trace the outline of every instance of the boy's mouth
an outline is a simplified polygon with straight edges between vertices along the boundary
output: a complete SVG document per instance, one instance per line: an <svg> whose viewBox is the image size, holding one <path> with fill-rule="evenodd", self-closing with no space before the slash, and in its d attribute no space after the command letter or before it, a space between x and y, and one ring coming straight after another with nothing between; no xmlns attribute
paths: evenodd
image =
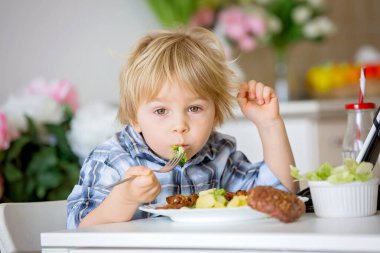
<svg viewBox="0 0 380 253"><path fill-rule="evenodd" d="M186 150L189 146L190 145L184 144L177 144L174 146L182 147Z"/></svg>

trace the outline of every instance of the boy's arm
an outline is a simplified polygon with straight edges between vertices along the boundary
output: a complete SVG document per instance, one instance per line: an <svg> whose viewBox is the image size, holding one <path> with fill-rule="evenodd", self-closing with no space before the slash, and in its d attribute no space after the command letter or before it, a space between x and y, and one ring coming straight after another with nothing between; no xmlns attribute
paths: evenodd
<svg viewBox="0 0 380 253"><path fill-rule="evenodd" d="M293 156L287 135L283 120L279 113L279 106L277 96L271 88L257 81L252 80L247 83L241 84L237 98L240 107L244 115L257 126L261 139L263 147L264 159L268 166L287 189L295 193L298 189L297 185L293 180L290 174L290 166L295 164Z"/></svg>
<svg viewBox="0 0 380 253"><path fill-rule="evenodd" d="M269 168L271 168L275 175L287 189L294 193L298 192L298 185L290 175L290 170L289 165L295 165L295 163L290 144L287 135L284 123L281 117L278 120L274 121L270 124L265 126L261 126L257 125L258 131L261 138L263 149L264 159Z"/></svg>
<svg viewBox="0 0 380 253"><path fill-rule="evenodd" d="M115 186L110 193L100 205L83 218L79 226L80 227L85 227L100 224L119 222L127 221L131 220L138 207L142 203L146 203L152 201L159 193L161 189L160 184L154 174L149 168L141 166L136 167L132 167L127 170L125 177L129 177L133 175L139 175L134 179L119 185Z"/></svg>
<svg viewBox="0 0 380 253"><path fill-rule="evenodd" d="M85 217L84 217L78 227L86 227L95 225L100 224L112 223L117 222L127 221L131 220L138 206L138 203L128 205L124 205L120 204L117 197L111 192L99 206L92 211Z"/></svg>

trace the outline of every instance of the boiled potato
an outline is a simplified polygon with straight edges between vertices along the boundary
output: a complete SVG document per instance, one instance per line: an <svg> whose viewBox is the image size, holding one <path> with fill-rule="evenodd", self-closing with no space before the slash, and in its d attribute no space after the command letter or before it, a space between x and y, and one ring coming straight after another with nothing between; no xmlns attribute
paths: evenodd
<svg viewBox="0 0 380 253"><path fill-rule="evenodd" d="M227 205L227 208L236 207L247 206L247 196L234 196L231 200Z"/></svg>
<svg viewBox="0 0 380 253"><path fill-rule="evenodd" d="M196 202L196 208L210 208L214 207L215 203L216 202L213 194L203 194L205 195L200 195Z"/></svg>
<svg viewBox="0 0 380 253"><path fill-rule="evenodd" d="M227 201L224 195L227 192L223 189L218 189L212 188L198 193L198 198L195 205L195 208L215 208L236 207L247 206L247 197L245 196L234 196L230 202Z"/></svg>
<svg viewBox="0 0 380 253"><path fill-rule="evenodd" d="M214 205L214 208L224 208L227 206L223 205L225 204L217 201L216 201Z"/></svg>

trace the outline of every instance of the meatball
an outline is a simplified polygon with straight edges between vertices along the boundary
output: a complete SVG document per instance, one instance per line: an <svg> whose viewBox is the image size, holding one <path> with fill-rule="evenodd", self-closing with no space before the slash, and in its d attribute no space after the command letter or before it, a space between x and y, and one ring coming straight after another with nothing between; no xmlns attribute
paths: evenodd
<svg viewBox="0 0 380 253"><path fill-rule="evenodd" d="M248 197L247 201L249 206L253 209L265 213L270 216L278 219L281 221L286 223L295 221L305 213L305 204L294 194L280 190L270 186L259 186L250 189L248 193Z"/></svg>

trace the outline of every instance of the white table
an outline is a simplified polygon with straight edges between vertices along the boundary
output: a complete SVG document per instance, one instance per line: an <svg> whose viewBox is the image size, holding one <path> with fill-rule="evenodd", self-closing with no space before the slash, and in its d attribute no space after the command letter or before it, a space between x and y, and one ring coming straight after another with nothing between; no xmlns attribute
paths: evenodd
<svg viewBox="0 0 380 253"><path fill-rule="evenodd" d="M124 251L141 253L150 252L183 252L187 253L198 252L220 252L224 253L237 252L311 252L380 252L380 213L374 216L359 218L343 218L335 219L319 218L312 214L305 214L297 222L286 224L274 219L265 219L226 223L208 223L194 224L174 222L165 217L138 220L129 222L101 225L89 228L42 233L41 238L42 252L120 252Z"/></svg>

